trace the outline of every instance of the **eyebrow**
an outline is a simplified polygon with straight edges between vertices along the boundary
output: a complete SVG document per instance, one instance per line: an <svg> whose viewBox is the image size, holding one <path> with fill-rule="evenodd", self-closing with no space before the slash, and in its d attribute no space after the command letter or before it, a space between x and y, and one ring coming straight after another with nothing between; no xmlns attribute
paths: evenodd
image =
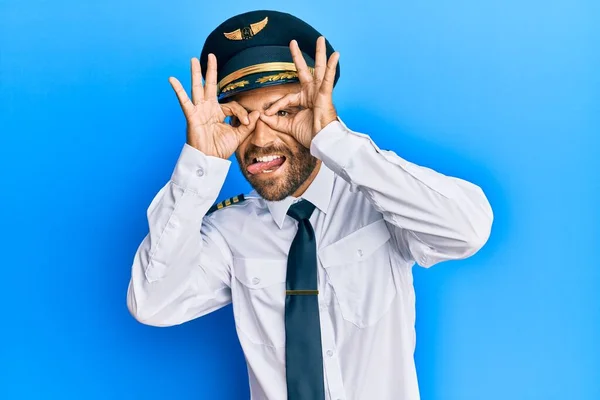
<svg viewBox="0 0 600 400"><path fill-rule="evenodd" d="M273 102L265 104L263 107L263 111L265 111L273 105L276 101L273 101Z"/></svg>
<svg viewBox="0 0 600 400"><path fill-rule="evenodd" d="M263 111L265 111L273 105L277 100L274 101L270 103L268 103L263 106ZM249 113L250 113L252 112L253 111L243 106L242 107Z"/></svg>

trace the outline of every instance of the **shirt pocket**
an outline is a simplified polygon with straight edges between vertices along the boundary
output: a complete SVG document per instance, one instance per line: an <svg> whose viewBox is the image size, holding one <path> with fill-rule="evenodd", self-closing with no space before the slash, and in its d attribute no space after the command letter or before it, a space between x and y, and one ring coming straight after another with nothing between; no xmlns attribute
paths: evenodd
<svg viewBox="0 0 600 400"><path fill-rule="evenodd" d="M285 343L285 332L284 321L287 260L270 260L250 258L233 258L233 272L235 279L232 280L232 300L234 316L237 328L247 339L256 344L274 347L283 347Z"/></svg>
<svg viewBox="0 0 600 400"><path fill-rule="evenodd" d="M319 251L319 258L326 271L330 283L340 306L343 318L361 328L371 326L384 316L396 294L392 271L392 260L390 252L390 233L383 218L363 227L339 240L325 247Z"/></svg>

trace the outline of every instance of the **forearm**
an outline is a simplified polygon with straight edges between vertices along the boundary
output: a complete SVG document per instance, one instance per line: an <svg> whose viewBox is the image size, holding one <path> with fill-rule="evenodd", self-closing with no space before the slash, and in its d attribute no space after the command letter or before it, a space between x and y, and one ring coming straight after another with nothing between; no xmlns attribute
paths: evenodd
<svg viewBox="0 0 600 400"><path fill-rule="evenodd" d="M472 183L456 178L446 176L433 170L410 163L392 152L380 150L368 136L349 131L342 123L336 121L330 124L314 138L310 151L350 184L353 190L359 190L396 230L395 236L420 265L429 265L447 259L463 258L473 254L487 241L493 217L491 208L481 189Z"/></svg>
<svg viewBox="0 0 600 400"><path fill-rule="evenodd" d="M134 317L141 322L153 325L172 325L191 319L226 301L227 287L227 258L219 249L217 231L203 223L204 216L216 199L228 171L229 161L209 157L186 145L183 149L170 181L157 194L148 209L147 214L149 231L137 250L133 262L127 298L128 307Z"/></svg>

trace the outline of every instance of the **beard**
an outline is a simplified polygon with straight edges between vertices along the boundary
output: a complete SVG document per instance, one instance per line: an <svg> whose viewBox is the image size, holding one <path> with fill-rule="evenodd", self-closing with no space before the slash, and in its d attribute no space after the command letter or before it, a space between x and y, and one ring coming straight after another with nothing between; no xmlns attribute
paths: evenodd
<svg viewBox="0 0 600 400"><path fill-rule="evenodd" d="M242 161L240 154L236 153L236 158L242 173L246 179L262 198L269 201L280 201L296 192L310 176L314 170L317 164L317 158L312 156L309 149L297 143L293 150L283 146L273 146L266 148L259 147L252 145L249 146ZM255 158L271 154L282 154L285 158L285 163L279 168L285 168L284 174L280 174L276 177L264 179L264 177L256 178L260 175L255 175L248 173L247 167Z"/></svg>

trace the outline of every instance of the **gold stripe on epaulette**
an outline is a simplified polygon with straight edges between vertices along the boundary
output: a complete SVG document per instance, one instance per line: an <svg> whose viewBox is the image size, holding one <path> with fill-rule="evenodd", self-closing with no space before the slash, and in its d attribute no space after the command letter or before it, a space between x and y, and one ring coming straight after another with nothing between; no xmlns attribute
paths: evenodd
<svg viewBox="0 0 600 400"><path fill-rule="evenodd" d="M238 196L234 196L232 199L232 202L235 203L239 202L239 198Z"/></svg>
<svg viewBox="0 0 600 400"><path fill-rule="evenodd" d="M225 202L225 206L229 206L231 205L231 201L230 199L226 199Z"/></svg>
<svg viewBox="0 0 600 400"><path fill-rule="evenodd" d="M223 202L221 202L217 204L217 209L220 209L224 207L224 206Z"/></svg>

